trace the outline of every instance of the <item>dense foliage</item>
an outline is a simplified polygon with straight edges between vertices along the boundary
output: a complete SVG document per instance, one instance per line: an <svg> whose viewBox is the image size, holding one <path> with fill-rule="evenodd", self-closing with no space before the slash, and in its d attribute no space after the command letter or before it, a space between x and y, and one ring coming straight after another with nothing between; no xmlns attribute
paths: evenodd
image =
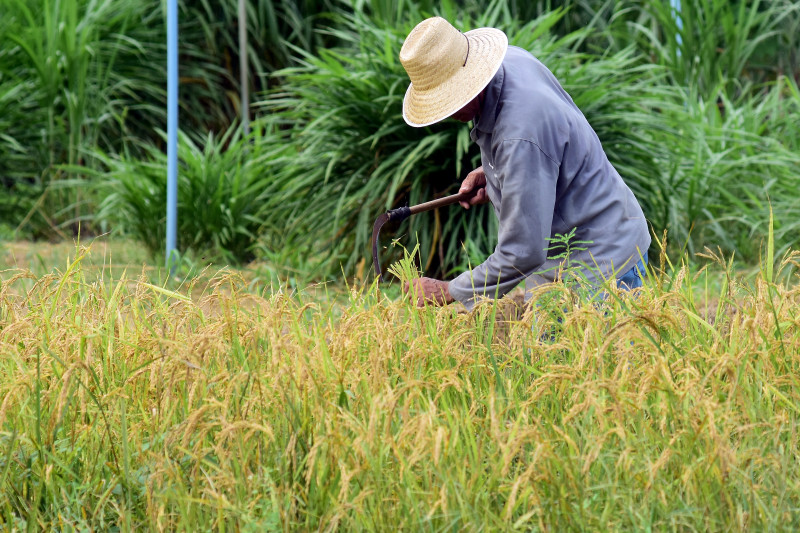
<svg viewBox="0 0 800 533"><path fill-rule="evenodd" d="M247 138L238 131L239 87L236 0L213 3L200 0L181 0L181 182L179 208L180 248L245 261L256 256L321 277L364 270L371 222L384 209L453 192L478 157L463 125L445 123L420 130L407 127L399 115L407 78L396 57L404 37L421 18L438 13L463 29L489 25L505 30L512 42L533 52L554 71L596 129L610 157L637 194L656 235L666 229L672 246L696 250L715 245L753 261L763 240L770 204L774 212L779 247L797 246L798 213L794 197L800 178L800 92L798 88L800 45L800 1L683 0L678 14L667 0L571 0L552 10L546 1L282 0L247 2L253 131ZM156 253L163 249L165 86L164 14L142 0L44 0L41 10L32 10L24 0L0 0L0 234L48 236L111 230L138 236ZM447 275L481 259L493 246L495 220L488 209L468 212L451 209L412 218L398 228L386 228L410 245L418 240L427 272Z"/></svg>

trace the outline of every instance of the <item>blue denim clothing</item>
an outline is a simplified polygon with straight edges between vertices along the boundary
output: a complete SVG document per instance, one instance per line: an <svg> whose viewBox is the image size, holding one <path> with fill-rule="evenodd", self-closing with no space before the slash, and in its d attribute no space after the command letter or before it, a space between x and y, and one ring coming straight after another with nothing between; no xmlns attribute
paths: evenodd
<svg viewBox="0 0 800 533"><path fill-rule="evenodd" d="M644 278L647 274L646 267L648 260L646 254L632 267L617 278L617 288L625 290L630 290L642 287ZM588 298L597 299L598 294L600 300L606 299L607 293L598 286L591 287L593 286L584 286L578 291ZM530 290L538 285L535 283L526 288L525 300L527 301L531 296Z"/></svg>
<svg viewBox="0 0 800 533"><path fill-rule="evenodd" d="M617 287L623 290L632 290L643 286L643 278L647 275L646 266L648 262L646 254L636 264L617 279ZM556 341L557 326L541 333L539 340L546 344L550 344ZM603 301L607 296L607 292L603 291L598 292L589 290L589 295L593 298L598 298ZM531 329L535 330L537 326L537 317L534 313ZM560 325L563 321L558 317L557 321ZM526 294L526 301L530 295Z"/></svg>
<svg viewBox="0 0 800 533"><path fill-rule="evenodd" d="M647 256L643 256L643 258L638 261L637 264L620 277L617 280L617 284L620 289L628 289L628 290L642 287L643 283L643 279L646 273Z"/></svg>

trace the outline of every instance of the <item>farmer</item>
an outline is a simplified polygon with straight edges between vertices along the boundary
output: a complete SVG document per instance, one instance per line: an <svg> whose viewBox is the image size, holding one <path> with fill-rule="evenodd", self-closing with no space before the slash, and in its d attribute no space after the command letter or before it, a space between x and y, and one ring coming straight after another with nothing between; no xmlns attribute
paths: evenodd
<svg viewBox="0 0 800 533"><path fill-rule="evenodd" d="M483 28L461 33L441 17L432 17L418 24L405 39L399 57L411 81L403 101L403 118L413 127L428 126L449 117L462 122L474 121L471 137L480 147L482 165L465 176L458 192L478 191L468 202L460 202L465 209L491 201L499 221L498 243L494 251L483 263L447 282L430 278L419 278L403 288L420 306L426 302L443 306L457 300L470 309L479 297L502 297L524 280L529 288L558 279L564 253L551 244L574 230L574 242L568 261L591 283L598 285L605 279L617 279L620 288L640 287L650 239L646 220L636 198L607 159L597 135L552 73L536 58L521 48L509 46L506 34L495 28Z"/></svg>

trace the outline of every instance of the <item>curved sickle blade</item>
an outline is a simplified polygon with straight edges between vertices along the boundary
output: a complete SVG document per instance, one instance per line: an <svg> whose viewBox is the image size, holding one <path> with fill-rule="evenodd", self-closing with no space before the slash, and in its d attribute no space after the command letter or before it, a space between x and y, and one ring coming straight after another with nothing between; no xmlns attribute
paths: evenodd
<svg viewBox="0 0 800 533"><path fill-rule="evenodd" d="M390 213L382 213L376 220L373 228L372 239L372 249L374 269L377 277L380 278L382 274L378 254L378 240L381 227L390 219Z"/></svg>

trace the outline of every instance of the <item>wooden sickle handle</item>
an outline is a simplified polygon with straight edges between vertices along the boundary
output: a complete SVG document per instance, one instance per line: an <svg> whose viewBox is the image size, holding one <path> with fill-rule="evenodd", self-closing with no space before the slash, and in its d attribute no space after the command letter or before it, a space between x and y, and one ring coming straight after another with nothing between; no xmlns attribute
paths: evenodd
<svg viewBox="0 0 800 533"><path fill-rule="evenodd" d="M416 214L451 205L463 201L467 201L476 195L479 189L474 189L471 191L452 195L409 207L410 214Z"/></svg>

